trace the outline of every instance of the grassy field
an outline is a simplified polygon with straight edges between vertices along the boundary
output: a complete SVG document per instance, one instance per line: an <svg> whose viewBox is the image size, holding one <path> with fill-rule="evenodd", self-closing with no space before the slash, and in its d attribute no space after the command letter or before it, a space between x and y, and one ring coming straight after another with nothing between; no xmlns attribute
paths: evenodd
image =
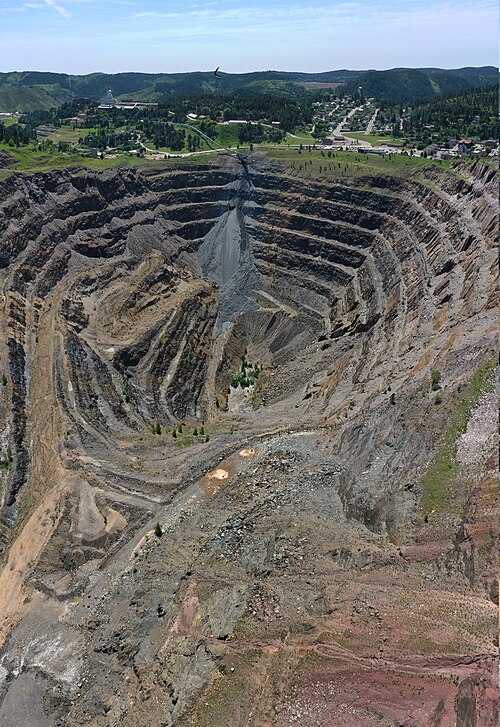
<svg viewBox="0 0 500 727"><path fill-rule="evenodd" d="M4 126L9 126L18 123L18 118L20 117L14 116L1 116L0 119L0 123L4 124Z"/></svg>
<svg viewBox="0 0 500 727"><path fill-rule="evenodd" d="M216 124L216 132L213 138L217 142L223 147L235 150L238 146L242 149L249 148L247 143L240 143L239 138L239 131L242 125L232 124ZM317 142L311 135L304 132L301 132L294 136L287 134L281 144L284 148L289 145L296 146L301 143L305 145L311 145ZM277 146L275 143L265 142L262 144L255 144L254 148L265 148ZM169 149L163 147L158 151L163 151L171 153L184 153L188 151L187 146L178 152L173 152ZM202 139L202 143L201 150L212 148ZM148 147L152 149L152 144L148 142Z"/></svg>
<svg viewBox="0 0 500 727"><path fill-rule="evenodd" d="M343 152L333 151L332 157L328 159L328 152L317 150L305 151L301 153L297 150L283 150L278 148L266 151L267 155L282 162L290 171L306 178L323 178L344 177L355 178L380 174L389 174L399 176L410 176L420 169L436 163L432 160L396 154L390 154L382 156L358 154L353 152ZM439 166L450 167L449 162L442 162Z"/></svg>
<svg viewBox="0 0 500 727"><path fill-rule="evenodd" d="M242 150L248 148L248 144L240 144L238 135L241 125L217 124L213 140L222 147L236 150L239 146ZM39 141L49 139L55 144L61 141L77 145L80 138L97 131L97 129L91 128L87 129L77 128L67 125L55 130L47 136L39 137ZM296 146L301 143L305 145L313 145L316 141L311 135L303 132L293 136L287 133L281 145L285 147L291 145ZM182 129L186 132L186 142L181 150L176 150L163 146L156 150L151 138L144 142L148 148L161 153L176 154L188 153L187 138L188 133L196 134L196 126L193 125L193 133L181 126L175 128ZM210 151L213 147L200 136L200 146L199 151ZM277 145L266 142L261 145L255 144L256 149L260 146L265 148ZM118 127L117 132L125 131L127 127ZM15 118L9 123L16 123Z"/></svg>
<svg viewBox="0 0 500 727"><path fill-rule="evenodd" d="M463 497L461 502L456 502L456 493L460 492L463 488L452 486L460 474L456 459L457 439L466 431L469 418L480 396L494 387L494 363L488 363L478 371L469 385L448 417L448 424L431 462L422 481L423 494L421 500L421 509L424 516L434 510L452 512L461 515L467 494L462 492ZM443 401L446 394L445 390L442 395Z"/></svg>
<svg viewBox="0 0 500 727"><path fill-rule="evenodd" d="M216 128L217 128L217 133L216 140L223 146L229 148L236 147L240 144L238 135L241 125L230 125L218 124Z"/></svg>
<svg viewBox="0 0 500 727"><path fill-rule="evenodd" d="M248 144L240 144L238 135L241 125L231 124L216 124L216 134L214 138L217 141L223 146L227 148L235 148L239 145L241 147L248 146ZM281 146L293 145L295 146L301 143L305 145L313 144L317 141L311 135L304 132L298 132L295 136L286 134ZM274 146L274 143L264 142L263 146ZM262 145L254 144L256 148ZM268 129L267 125L265 128Z"/></svg>
<svg viewBox="0 0 500 727"><path fill-rule="evenodd" d="M178 164L200 164L209 163L217 157L217 153L191 157L168 159L158 161L139 158L125 155L103 160L90 158L76 153L66 153L60 152L56 149L44 152L39 152L36 147L28 146L17 149L0 144L0 150L8 153L14 160L14 164L7 170L0 172L0 181L15 172L30 173L40 172L69 167L82 167L97 170L120 167L135 167L160 169Z"/></svg>
<svg viewBox="0 0 500 727"><path fill-rule="evenodd" d="M59 141L77 144L79 139L85 137L90 133L94 133L98 130L94 128L76 128L74 129L70 126L61 126L47 136L40 136L38 140L48 139L57 144Z"/></svg>
<svg viewBox="0 0 500 727"><path fill-rule="evenodd" d="M433 165L447 170L461 177L460 169L455 170L456 161L450 160L438 162L428 159L395 154L380 156L334 151L329 159L327 151L290 149L285 146L260 146L255 145L254 152L256 156L265 156L278 160L294 175L306 178L334 179L339 177L358 178L387 174L395 176L418 178L418 171ZM216 152L186 157L177 157L161 160L143 159L132 156L122 155L102 160L88 157L76 152L61 152L55 147L48 151L39 152L33 145L16 149L0 143L0 151L7 152L14 160L14 164L7 170L0 172L0 180L13 172L22 172L29 173L61 168L80 166L97 170L122 166L141 166L153 168L178 164L204 164L210 162L220 155ZM239 149L244 153L248 153L248 148L242 145ZM476 160L466 160L472 165ZM423 183L429 185L424 178Z"/></svg>
<svg viewBox="0 0 500 727"><path fill-rule="evenodd" d="M71 166L86 166L90 168L104 168L121 164L127 165L136 163L139 161L132 157L122 157L115 159L103 160L93 159L81 155L77 153L67 153L58 151L56 148L50 150L39 152L36 147L30 146L19 147L19 149L11 148L5 145L0 145L0 150L5 150L14 158L15 164L8 171L35 172Z"/></svg>
<svg viewBox="0 0 500 727"><path fill-rule="evenodd" d="M238 146L248 146L248 144L240 144L238 135L241 125L231 124L217 124L217 134L215 138L221 145L227 148L235 148ZM295 137L287 133L282 143L283 146L290 145L297 145L301 143L305 145L309 144L313 144L317 141L311 135L304 132L299 132ZM262 146L270 146L270 142L265 142ZM256 144L253 146L257 147L261 145Z"/></svg>
<svg viewBox="0 0 500 727"><path fill-rule="evenodd" d="M394 143L402 146L402 140L393 138L389 136L377 135L370 134L366 135L362 132L347 132L342 135L351 139L358 139L361 143L365 142L375 146L377 146L383 143Z"/></svg>
<svg viewBox="0 0 500 727"><path fill-rule="evenodd" d="M178 154L182 154L187 153L190 151L189 150L186 143L181 150L173 150L168 147L160 147L157 151L161 153ZM200 147L196 151L208 151L213 148L204 140L200 138ZM156 151L153 143L150 139L150 141L144 142L148 149L152 149Z"/></svg>
<svg viewBox="0 0 500 727"><path fill-rule="evenodd" d="M318 140L311 135L305 132L298 132L297 134L293 135L287 133L283 142L284 145L297 145L301 143L305 145L311 145L316 144Z"/></svg>

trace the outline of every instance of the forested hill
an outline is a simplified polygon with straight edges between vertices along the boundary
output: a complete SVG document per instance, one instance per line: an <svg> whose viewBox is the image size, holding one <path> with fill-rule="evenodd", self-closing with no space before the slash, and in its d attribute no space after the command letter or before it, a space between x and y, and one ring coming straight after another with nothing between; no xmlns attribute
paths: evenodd
<svg viewBox="0 0 500 727"><path fill-rule="evenodd" d="M404 120L404 132L410 134L421 133L426 129L438 130L443 137L450 136L456 138L470 137L489 138L498 138L498 90L496 86L483 89L476 89L465 93L437 98L429 102L416 105L412 110L408 118Z"/></svg>
<svg viewBox="0 0 500 727"><path fill-rule="evenodd" d="M0 74L0 111L27 111L52 108L75 97L88 97L95 101L103 98L108 89L112 89L114 96L120 100L157 101L163 96L208 93L241 90L257 93L274 93L291 97L302 95L307 84L342 84L362 71L337 70L317 73L304 73L271 71L236 74L221 73L220 77L215 77L213 72L201 72L166 74L128 73L109 74L97 73L81 76L41 72L16 72Z"/></svg>
<svg viewBox="0 0 500 727"><path fill-rule="evenodd" d="M212 71L168 74L126 73L111 74L97 73L80 76L57 73L31 71L0 73L0 112L13 111L28 111L53 108L76 97L88 97L94 100L102 99L109 88L119 100L157 101L166 96L239 91L264 94L271 93L292 98L301 96L306 88L314 88L315 84L341 86L347 92L356 91L361 84L365 96L405 103L430 99L438 95L461 92L496 82L498 69L492 67L452 69L395 69L387 71L356 71L343 69L316 73L269 71L238 74L221 73L219 78Z"/></svg>
<svg viewBox="0 0 500 727"><path fill-rule="evenodd" d="M478 68L466 68L450 70L436 69L395 69L384 71L368 71L346 82L342 92L349 93L356 92L361 85L364 97L410 104L420 101L427 101L442 95L463 93L472 89L498 83L498 69L491 66Z"/></svg>

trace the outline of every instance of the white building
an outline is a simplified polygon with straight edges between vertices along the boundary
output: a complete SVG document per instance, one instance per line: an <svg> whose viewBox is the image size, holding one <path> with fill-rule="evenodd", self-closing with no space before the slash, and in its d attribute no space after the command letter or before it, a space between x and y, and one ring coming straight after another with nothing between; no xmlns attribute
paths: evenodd
<svg viewBox="0 0 500 727"><path fill-rule="evenodd" d="M114 98L111 90L108 90L106 95L102 101L100 106L114 106L117 102L115 98Z"/></svg>

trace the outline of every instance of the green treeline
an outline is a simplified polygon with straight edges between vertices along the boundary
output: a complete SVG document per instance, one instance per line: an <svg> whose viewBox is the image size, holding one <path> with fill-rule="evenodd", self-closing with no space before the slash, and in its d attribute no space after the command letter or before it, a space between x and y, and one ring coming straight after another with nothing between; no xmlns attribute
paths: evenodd
<svg viewBox="0 0 500 727"><path fill-rule="evenodd" d="M307 93L298 98L289 98L274 94L257 94L245 92L234 93L191 94L183 97L170 98L165 101L165 105L172 114L174 121L183 121L187 113L191 112L215 119L223 117L225 121L232 120L257 121L264 119L280 122L280 127L285 131L291 131L298 126L312 122L313 112L313 102L318 100L325 94Z"/></svg>
<svg viewBox="0 0 500 727"><path fill-rule="evenodd" d="M420 133L430 126L440 133L457 138L469 137L490 138L498 138L498 123L497 118L499 94L498 89L496 86L488 88L477 89L461 94L438 98L430 102L416 106L412 110L408 118L403 121L403 131L407 133Z"/></svg>
<svg viewBox="0 0 500 727"><path fill-rule="evenodd" d="M253 124L248 123L239 127L238 138L240 143L258 143L267 142L278 143L282 141L285 135L285 133L278 129L270 129L263 127L261 123Z"/></svg>
<svg viewBox="0 0 500 727"><path fill-rule="evenodd" d="M91 132L79 139L79 145L91 148L96 148L103 152L107 148L118 148L128 150L136 148L136 135L132 130L122 131L116 131L112 129L99 128L96 132Z"/></svg>
<svg viewBox="0 0 500 727"><path fill-rule="evenodd" d="M179 151L183 149L185 142L185 130L176 128L159 120L145 118L143 122L138 123L137 128L144 132L146 138L152 141L154 145L157 149L161 147L166 147L174 151Z"/></svg>
<svg viewBox="0 0 500 727"><path fill-rule="evenodd" d="M36 141L36 132L35 127L29 126L25 127L17 124L6 125L0 122L0 143L5 143L16 147L23 146Z"/></svg>
<svg viewBox="0 0 500 727"><path fill-rule="evenodd" d="M305 92L297 98L284 97L277 94L240 93L193 94L162 98L156 107L129 109L118 108L98 109L96 103L87 108L86 119L76 123L77 128L119 127L127 125L138 127L153 121L166 120L179 123L185 123L187 114L192 113L208 117L207 121L214 121L222 117L226 120L258 121L263 119L280 122L280 127L285 131L292 131L298 126L311 123L314 109L313 103L329 94L314 92ZM49 111L35 111L20 118L20 122L36 125L47 124L58 126L64 123L64 119L75 116L81 109L69 103L66 103Z"/></svg>

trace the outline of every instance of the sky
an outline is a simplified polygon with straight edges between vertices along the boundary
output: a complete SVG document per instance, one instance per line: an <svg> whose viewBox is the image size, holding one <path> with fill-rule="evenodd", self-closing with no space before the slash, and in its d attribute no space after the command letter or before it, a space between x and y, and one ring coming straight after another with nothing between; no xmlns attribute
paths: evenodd
<svg viewBox="0 0 500 727"><path fill-rule="evenodd" d="M352 2L313 0L298 3L291 0L192 0L58 0L0 0L0 71L40 70L79 74L101 71L110 73L132 71L163 73L213 69L218 66L227 73L269 69L314 72L344 68L355 69L382 69L402 66L451 68L465 66L498 65L498 0L356 0Z"/></svg>

